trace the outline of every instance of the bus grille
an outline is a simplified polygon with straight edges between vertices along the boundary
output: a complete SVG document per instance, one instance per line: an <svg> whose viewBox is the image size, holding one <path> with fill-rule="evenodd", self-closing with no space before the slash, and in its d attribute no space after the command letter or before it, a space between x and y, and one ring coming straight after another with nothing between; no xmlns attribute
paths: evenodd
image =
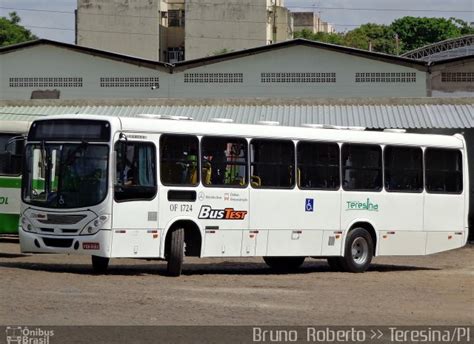
<svg viewBox="0 0 474 344"><path fill-rule="evenodd" d="M84 219L87 215L72 215L52 214L47 214L47 219L38 219L38 221L44 224L75 224L79 222Z"/></svg>
<svg viewBox="0 0 474 344"><path fill-rule="evenodd" d="M45 245L49 247L66 248L71 247L73 242L73 239L65 239L47 238L43 238L43 241Z"/></svg>

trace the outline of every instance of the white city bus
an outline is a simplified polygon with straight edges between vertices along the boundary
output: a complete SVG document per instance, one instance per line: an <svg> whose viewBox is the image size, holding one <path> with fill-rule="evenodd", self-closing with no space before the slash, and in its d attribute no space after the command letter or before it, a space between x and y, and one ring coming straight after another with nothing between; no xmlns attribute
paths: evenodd
<svg viewBox="0 0 474 344"><path fill-rule="evenodd" d="M0 120L0 234L18 234L18 222L20 214L20 203L21 175L22 155L24 143L24 138L28 131L30 123L29 121Z"/></svg>
<svg viewBox="0 0 474 344"><path fill-rule="evenodd" d="M374 255L424 255L461 247L466 243L468 235L468 171L465 141L461 135L447 136L332 129L214 123L152 118L122 118L99 116L64 115L35 120L28 135L23 182L20 239L22 252L60 253L92 255L92 267L98 272L105 272L111 257L158 258L167 260L168 274L177 276L182 272L183 256L214 257L262 257L270 267L284 270L297 269L307 257L327 258L332 269L353 272L366 271Z"/></svg>

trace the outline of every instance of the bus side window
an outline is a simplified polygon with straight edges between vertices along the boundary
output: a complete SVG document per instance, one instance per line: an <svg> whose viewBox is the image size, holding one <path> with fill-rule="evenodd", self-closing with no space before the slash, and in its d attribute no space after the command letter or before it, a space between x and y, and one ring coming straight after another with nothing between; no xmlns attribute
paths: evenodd
<svg viewBox="0 0 474 344"><path fill-rule="evenodd" d="M20 134L0 134L0 175L4 175L17 176L21 174L22 163L24 143L24 140L22 140Z"/></svg>
<svg viewBox="0 0 474 344"><path fill-rule="evenodd" d="M157 189L156 177L156 150L154 144L147 142L123 142L121 141L116 144L117 159L116 174L117 178L115 188L115 198L117 201L138 200L142 200L151 199L155 197Z"/></svg>
<svg viewBox="0 0 474 344"><path fill-rule="evenodd" d="M423 153L421 148L417 147L386 146L384 150L385 187L388 192L423 192Z"/></svg>
<svg viewBox="0 0 474 344"><path fill-rule="evenodd" d="M449 149L442 149L428 148L425 150L426 186L427 193L462 193L463 187L462 160L462 155L459 150Z"/></svg>
<svg viewBox="0 0 474 344"><path fill-rule="evenodd" d="M251 141L251 183L253 188L292 188L295 184L295 151L294 142L287 140L279 140L255 139Z"/></svg>
<svg viewBox="0 0 474 344"><path fill-rule="evenodd" d="M298 186L303 189L318 189L337 190L340 185L339 156L339 147L337 143L308 142L300 141L297 146Z"/></svg>
<svg viewBox="0 0 474 344"><path fill-rule="evenodd" d="M199 184L199 163L198 159L199 141L196 136L188 135L163 134L160 139L160 171L161 181L164 185L187 186L195 186Z"/></svg>
<svg viewBox="0 0 474 344"><path fill-rule="evenodd" d="M201 151L202 181L205 186L224 186L245 187L247 184L247 143L245 139L237 138L204 137L201 142Z"/></svg>
<svg viewBox="0 0 474 344"><path fill-rule="evenodd" d="M342 147L342 168L343 186L344 190L353 191L380 191L382 188L382 151L380 145L356 144L344 144Z"/></svg>

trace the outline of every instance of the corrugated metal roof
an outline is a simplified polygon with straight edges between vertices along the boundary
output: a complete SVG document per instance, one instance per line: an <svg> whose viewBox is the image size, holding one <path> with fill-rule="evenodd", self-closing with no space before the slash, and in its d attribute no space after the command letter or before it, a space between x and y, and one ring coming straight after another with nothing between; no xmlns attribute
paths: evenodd
<svg viewBox="0 0 474 344"><path fill-rule="evenodd" d="M442 105L426 104L424 105L203 105L181 106L53 106L6 106L0 107L0 120L31 120L38 116L64 114L93 114L132 117L141 114L156 114L176 116L186 116L198 121L209 121L214 118L228 118L237 123L255 124L261 121L276 121L285 126L301 126L305 124L327 124L341 126L361 126L371 129L398 128L412 129L435 128L449 128L458 129L474 127L474 105L470 104L458 105Z"/></svg>

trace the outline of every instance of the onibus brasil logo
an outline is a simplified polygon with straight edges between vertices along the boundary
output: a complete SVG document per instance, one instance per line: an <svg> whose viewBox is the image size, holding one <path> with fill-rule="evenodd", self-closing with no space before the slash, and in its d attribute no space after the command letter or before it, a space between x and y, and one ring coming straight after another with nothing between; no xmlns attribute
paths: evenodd
<svg viewBox="0 0 474 344"><path fill-rule="evenodd" d="M379 207L378 204L371 202L369 198L364 202L358 201L346 201L347 206L346 210L358 210L373 211L378 212Z"/></svg>
<svg viewBox="0 0 474 344"><path fill-rule="evenodd" d="M38 328L31 329L27 327L15 326L8 326L5 331L7 344L51 344L50 338L54 336L54 330L46 330Z"/></svg>

